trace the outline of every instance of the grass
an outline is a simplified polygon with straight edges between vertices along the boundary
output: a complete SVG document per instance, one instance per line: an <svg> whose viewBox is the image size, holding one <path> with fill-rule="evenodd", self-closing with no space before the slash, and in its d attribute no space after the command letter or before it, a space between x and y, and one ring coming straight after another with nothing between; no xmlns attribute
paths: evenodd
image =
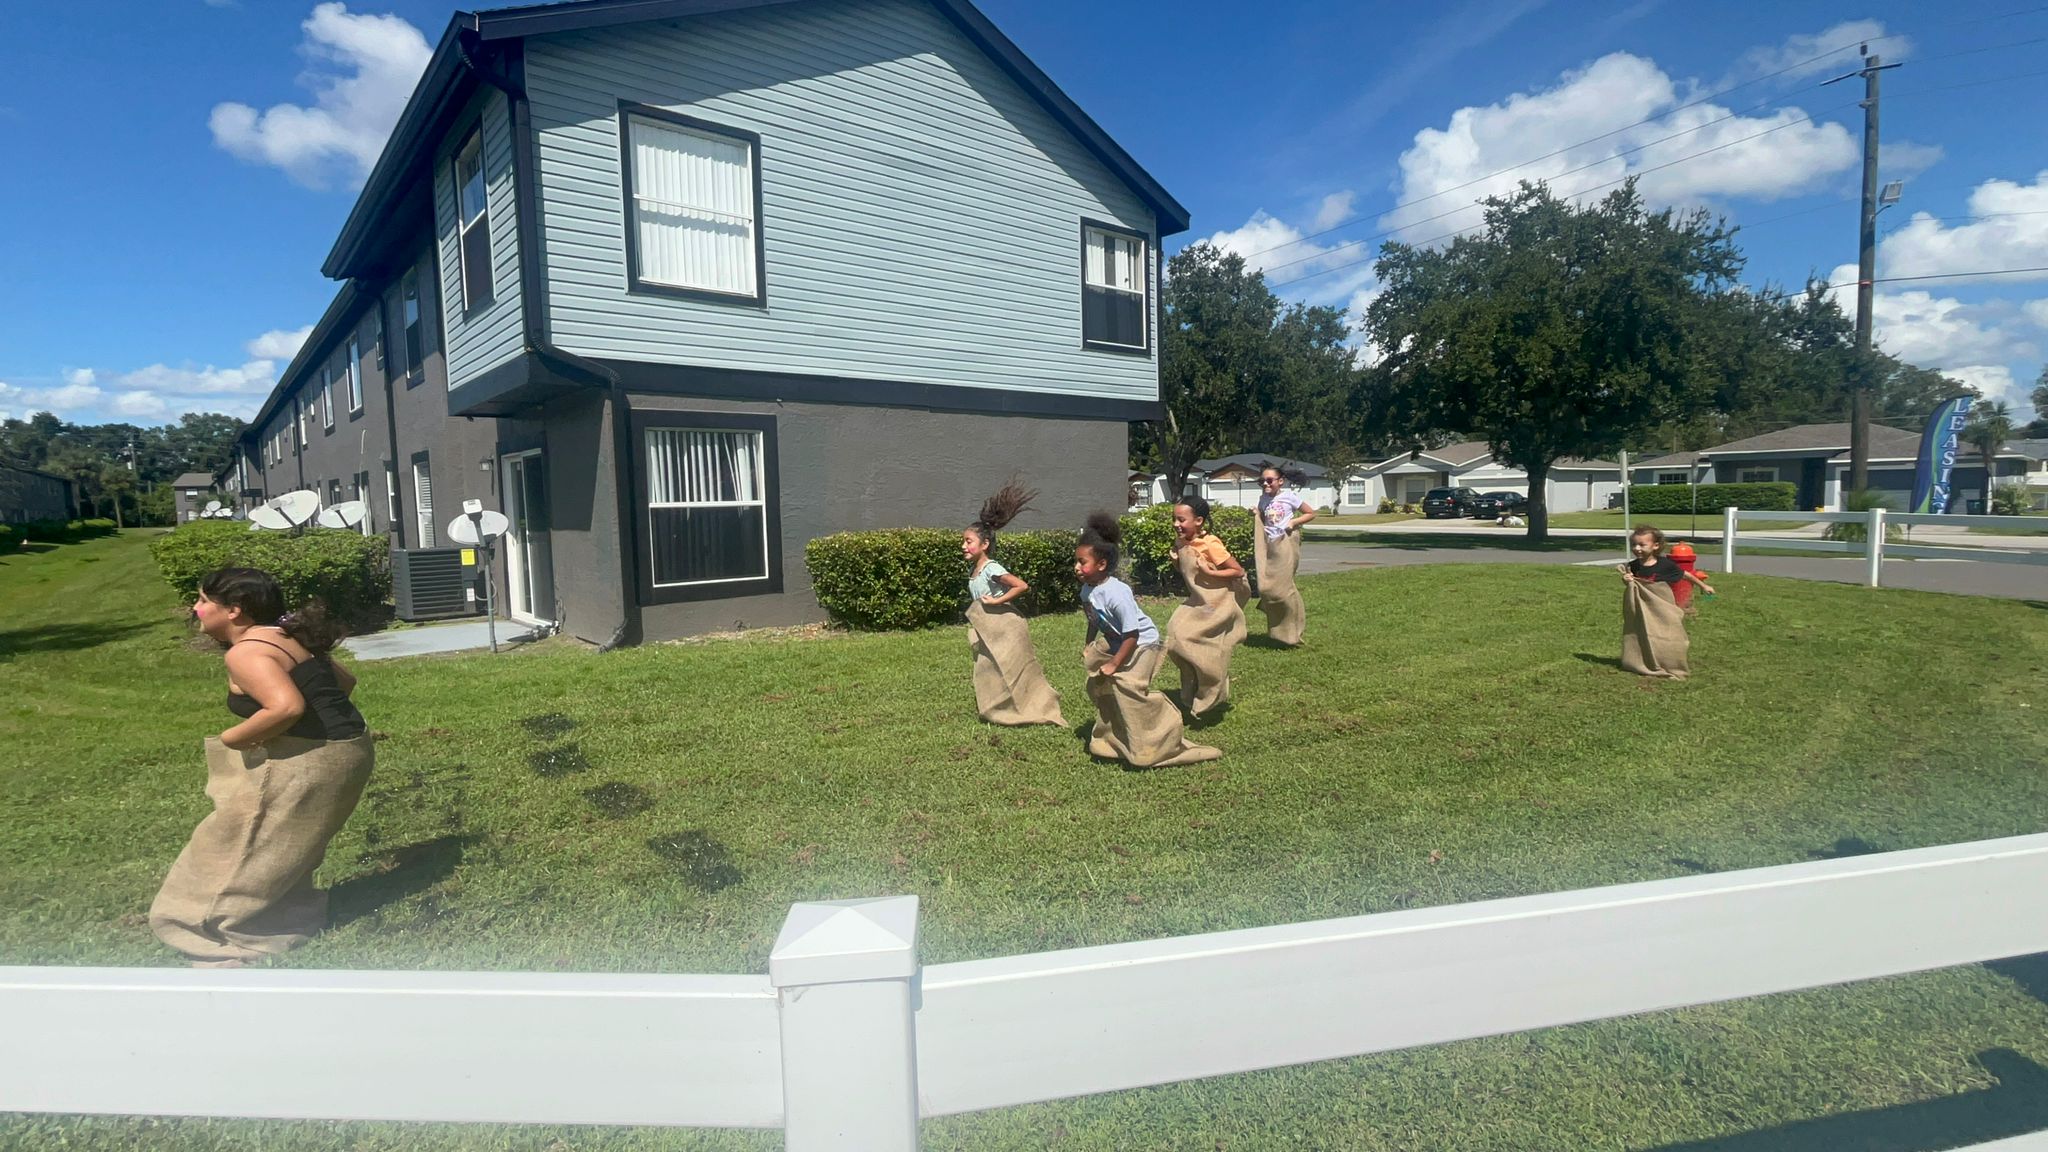
<svg viewBox="0 0 2048 1152"><path fill-rule="evenodd" d="M2038 688L2048 664L2048 613L2028 604L1734 576L1695 625L1694 681L1646 683L1618 672L1613 575L1568 567L1519 569L1509 598L1490 567L1431 566L1305 578L1310 644L1292 653L1250 644L1236 658L1237 709L1202 735L1227 757L1196 769L1138 773L1091 761L1067 730L993 731L974 720L962 632L725 641L597 654L553 641L505 655L426 658L362 666L361 705L384 738L371 791L327 858L337 926L283 963L293 966L757 972L790 901L903 892L924 896L923 958L942 961L1603 884L2048 830L2048 724ZM1912 1149L2048 1128L2048 962L2036 959L936 1121L924 1131L930 1149ZM0 770L0 963L171 965L141 919L162 873L205 808L198 742L225 720L219 656L190 642L135 535L0 562L0 740L16 752ZM763 1133L0 1117L0 1147L205 1150L765 1149ZM1038 648L1075 724L1085 719L1076 616L1035 622ZM278 1037L232 1042L274 1052Z"/></svg>
<svg viewBox="0 0 2048 1152"><path fill-rule="evenodd" d="M1617 530L1624 528L1624 513L1619 509L1602 509L1555 514L1550 519L1550 526L1564 528L1607 528ZM1675 514L1650 514L1635 512L1628 520L1634 524L1652 523L1671 534L1686 534L1693 531L1694 518L1689 511ZM1744 532L1763 531L1785 531L1806 526L1810 521L1782 521L1743 518L1739 522L1739 530ZM1720 532L1725 519L1720 512L1703 512L1697 517L1698 531Z"/></svg>

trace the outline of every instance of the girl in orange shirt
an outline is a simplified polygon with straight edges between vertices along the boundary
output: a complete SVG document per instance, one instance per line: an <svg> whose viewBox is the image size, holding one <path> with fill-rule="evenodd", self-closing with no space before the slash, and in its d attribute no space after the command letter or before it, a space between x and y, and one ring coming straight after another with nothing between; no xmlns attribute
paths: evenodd
<svg viewBox="0 0 2048 1152"><path fill-rule="evenodd" d="M1243 608L1251 593L1243 567L1209 528L1210 507L1204 498L1189 495L1173 508L1176 537L1172 555L1189 596L1174 612L1167 627L1166 654L1180 670L1181 686L1178 703L1191 716L1198 716L1229 703L1229 667L1233 651L1248 635Z"/></svg>

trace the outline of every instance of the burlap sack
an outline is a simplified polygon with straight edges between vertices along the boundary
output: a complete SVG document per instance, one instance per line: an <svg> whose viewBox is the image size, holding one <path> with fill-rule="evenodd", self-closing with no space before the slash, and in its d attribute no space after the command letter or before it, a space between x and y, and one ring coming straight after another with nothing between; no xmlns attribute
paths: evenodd
<svg viewBox="0 0 2048 1152"><path fill-rule="evenodd" d="M990 723L1009 726L1044 724L1065 725L1058 694L1047 681L1032 644L1026 618L1011 605L988 606L977 600L970 604L967 613L973 661L973 679L980 718Z"/></svg>
<svg viewBox="0 0 2048 1152"><path fill-rule="evenodd" d="M1689 640L1684 627L1684 613L1667 584L1630 578L1625 581L1621 664L1625 670L1641 675L1684 680L1689 676L1688 657Z"/></svg>
<svg viewBox="0 0 2048 1152"><path fill-rule="evenodd" d="M1256 565L1260 606L1268 621L1268 636L1274 641L1291 646L1300 644L1303 637L1305 609L1295 582L1299 561L1300 537L1298 531L1285 533L1277 540L1269 540L1261 529L1257 536Z"/></svg>
<svg viewBox="0 0 2048 1152"><path fill-rule="evenodd" d="M215 810L203 819L173 865L151 907L148 920L153 933L170 947L197 961L249 960L295 948L326 927L327 896L311 882L331 839L355 809L373 767L373 739L367 734L351 740L319 741L280 736L259 750L239 751L207 738L208 793Z"/></svg>
<svg viewBox="0 0 2048 1152"><path fill-rule="evenodd" d="M1178 703L1186 712L1199 716L1229 701L1229 668L1234 648L1248 637L1242 605L1250 591L1242 578L1222 582L1202 574L1193 547L1181 547L1177 554L1177 567L1188 592L1187 599L1172 614L1166 632L1166 653L1180 671L1181 685Z"/></svg>
<svg viewBox="0 0 2048 1152"><path fill-rule="evenodd" d="M1113 653L1105 639L1099 636L1084 649L1084 666L1088 672L1087 689L1098 715L1088 744L1090 754L1105 759L1117 759L1139 768L1166 767L1219 759L1222 751L1186 741L1180 710L1164 695L1151 689L1151 683L1164 657L1164 649L1157 645L1139 647L1128 666L1112 677L1095 674L1107 665Z"/></svg>

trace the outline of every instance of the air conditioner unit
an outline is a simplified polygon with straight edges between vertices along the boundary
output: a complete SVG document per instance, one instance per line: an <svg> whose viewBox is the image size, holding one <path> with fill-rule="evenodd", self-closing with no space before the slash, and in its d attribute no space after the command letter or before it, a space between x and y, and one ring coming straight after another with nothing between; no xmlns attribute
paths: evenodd
<svg viewBox="0 0 2048 1152"><path fill-rule="evenodd" d="M396 615L402 620L413 621L479 614L480 605L468 599L461 548L396 549L392 555L392 578Z"/></svg>

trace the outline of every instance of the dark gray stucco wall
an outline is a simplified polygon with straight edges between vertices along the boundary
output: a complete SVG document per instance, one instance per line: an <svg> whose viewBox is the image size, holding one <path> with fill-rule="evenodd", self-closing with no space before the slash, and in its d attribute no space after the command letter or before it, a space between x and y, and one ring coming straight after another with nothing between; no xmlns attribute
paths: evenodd
<svg viewBox="0 0 2048 1152"><path fill-rule="evenodd" d="M637 394L630 398L634 410L749 412L777 417L783 594L649 606L642 608L642 640L658 642L726 628L788 625L825 618L811 591L803 554L808 540L838 531L904 527L966 527L987 495L1013 476L1041 492L1032 510L1019 519L1015 528L1078 527L1089 511L1126 507L1127 426L1124 422L948 412L882 407L732 402Z"/></svg>
<svg viewBox="0 0 2048 1152"><path fill-rule="evenodd" d="M594 391L572 393L547 404L542 412L546 430L544 456L550 500L553 571L559 615L557 621L564 633L598 645L614 643L626 618L621 572L626 541L619 532L611 410L606 392Z"/></svg>
<svg viewBox="0 0 2048 1152"><path fill-rule="evenodd" d="M36 520L70 520L75 512L71 482L38 472L0 465L0 524Z"/></svg>

